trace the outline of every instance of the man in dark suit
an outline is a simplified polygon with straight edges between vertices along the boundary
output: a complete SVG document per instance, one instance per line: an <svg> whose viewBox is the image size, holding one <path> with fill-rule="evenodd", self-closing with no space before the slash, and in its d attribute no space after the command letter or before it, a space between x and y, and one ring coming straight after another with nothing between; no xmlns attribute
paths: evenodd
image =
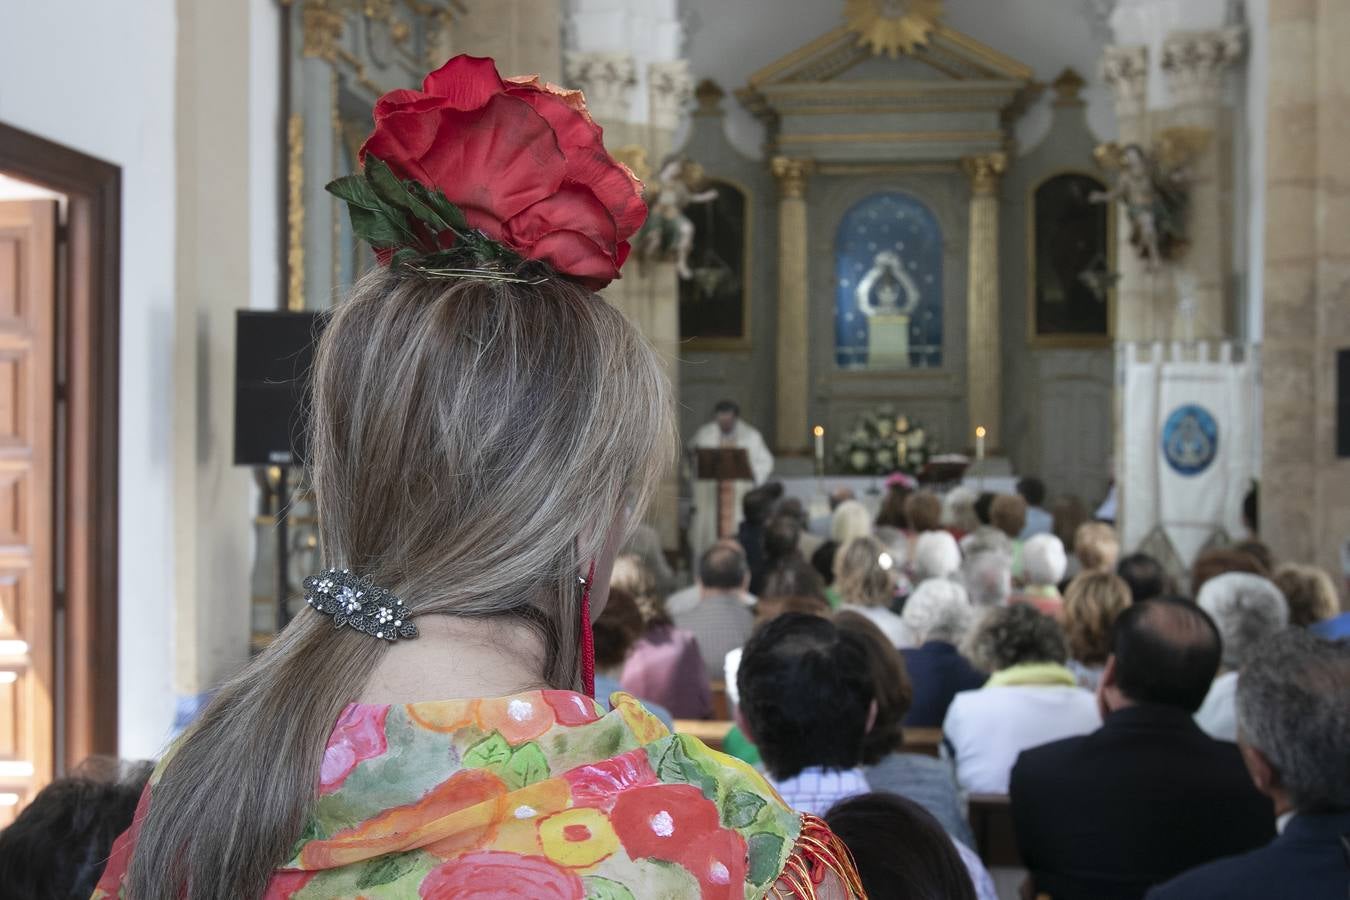
<svg viewBox="0 0 1350 900"><path fill-rule="evenodd" d="M1010 796L1018 843L1036 890L1059 900L1137 900L1151 887L1201 863L1261 846L1275 833L1273 805L1253 788L1235 745L1210 739L1191 719L1205 697L1220 662L1220 637L1210 617L1193 604L1157 599L1133 605L1120 615L1113 628L1113 646L1097 694L1104 725L1093 734L1061 740L1022 752L1011 773Z"/></svg>
<svg viewBox="0 0 1350 900"><path fill-rule="evenodd" d="M1238 745L1256 788L1273 800L1281 835L1261 849L1201 866L1149 892L1149 900L1252 900L1284 896L1301 900L1346 900L1350 895L1350 687L1350 642L1322 640L1300 629L1290 629L1264 643L1240 673L1237 691Z"/></svg>

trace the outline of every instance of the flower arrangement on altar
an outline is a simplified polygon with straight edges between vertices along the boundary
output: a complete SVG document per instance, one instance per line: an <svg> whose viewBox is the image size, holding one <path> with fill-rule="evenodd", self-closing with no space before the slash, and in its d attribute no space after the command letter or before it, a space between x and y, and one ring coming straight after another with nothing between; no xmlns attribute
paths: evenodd
<svg viewBox="0 0 1350 900"><path fill-rule="evenodd" d="M834 459L841 470L848 473L883 475L898 472L917 474L929 460L931 438L920 423L897 411L892 404L881 404L874 411L857 416L849 432L835 444Z"/></svg>

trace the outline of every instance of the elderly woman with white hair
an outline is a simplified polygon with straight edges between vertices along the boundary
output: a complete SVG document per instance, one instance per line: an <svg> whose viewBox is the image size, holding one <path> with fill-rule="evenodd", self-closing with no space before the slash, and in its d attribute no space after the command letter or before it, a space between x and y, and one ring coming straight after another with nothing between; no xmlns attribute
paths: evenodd
<svg viewBox="0 0 1350 900"><path fill-rule="evenodd" d="M983 552L967 553L962 563L959 577L969 596L970 602L978 610L1005 605L1012 591L1012 563L1010 555L997 551L989 550Z"/></svg>
<svg viewBox="0 0 1350 900"><path fill-rule="evenodd" d="M955 538L947 531L930 531L920 534L913 543L910 564L913 580L916 584L934 578L947 578L957 574L961 564L961 552Z"/></svg>
<svg viewBox="0 0 1350 900"><path fill-rule="evenodd" d="M1009 603L1023 603L1060 622L1063 617L1063 599L1057 586L1065 575L1068 560L1064 545L1058 537L1050 534L1038 534L1027 540L1022 548L1023 575L1025 586L1021 593L1013 596Z"/></svg>
<svg viewBox="0 0 1350 900"><path fill-rule="evenodd" d="M907 600L901 618L919 646L901 650L913 685L913 700L902 724L911 727L940 727L954 696L961 691L980 688L987 678L957 651L957 647L974 623L976 616L965 589L957 582L944 579L931 579L922 583Z"/></svg>
<svg viewBox="0 0 1350 900"><path fill-rule="evenodd" d="M1262 643L1285 628L1289 621L1288 605L1279 588L1267 578L1249 573L1229 572L1207 580L1200 590L1196 603L1214 620L1222 638L1222 656L1220 672L1195 717L1197 725L1218 740L1237 741L1236 694L1239 671Z"/></svg>

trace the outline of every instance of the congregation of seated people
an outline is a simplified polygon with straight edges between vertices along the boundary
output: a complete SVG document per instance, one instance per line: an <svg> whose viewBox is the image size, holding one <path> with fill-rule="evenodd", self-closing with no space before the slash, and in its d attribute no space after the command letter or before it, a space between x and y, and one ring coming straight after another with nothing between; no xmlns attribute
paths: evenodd
<svg viewBox="0 0 1350 900"><path fill-rule="evenodd" d="M841 487L817 510L769 485L747 494L738 538L713 544L697 561L693 586L654 601L657 640L701 657L701 671L677 676L679 653L655 657L638 647L612 668L622 689L666 705L672 696L649 687L695 681L694 697L710 691L716 722L675 724L719 739L723 749L762 769L789 804L824 817L851 848L872 897L1166 898L1295 896L1280 885L1298 883L1297 897L1347 897L1350 867L1336 842L1349 831L1350 742L1350 652L1335 581L1317 566L1275 560L1258 539L1205 548L1190 566L1124 547L1110 522L1091 520L1075 498L1050 498L1039 479L1022 479L1015 495L925 489L897 476L880 497L858 497Z"/></svg>
<svg viewBox="0 0 1350 900"><path fill-rule="evenodd" d="M1021 479L1017 495L922 489L909 478L895 477L880 498L835 491L826 513L768 484L747 493L737 535L714 542L694 560L686 588L650 529L638 531L615 561L608 601L594 626L597 700L632 693L672 730L691 732L762 771L789 805L823 818L850 849L869 897L1068 900L1296 897L1317 900L1350 897L1350 632L1333 577L1314 565L1277 559L1256 539L1202 550L1190 567L1122 546L1111 523L1089 520L1074 498L1050 498L1038 478ZM133 809L146 770L108 771L53 782L0 837L0 882L46 881L61 888L32 896L83 896Z"/></svg>

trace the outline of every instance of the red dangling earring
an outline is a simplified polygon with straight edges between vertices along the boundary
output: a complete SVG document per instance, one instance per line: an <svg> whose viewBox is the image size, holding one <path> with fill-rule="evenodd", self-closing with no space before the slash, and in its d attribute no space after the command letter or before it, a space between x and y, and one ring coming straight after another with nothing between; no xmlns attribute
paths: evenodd
<svg viewBox="0 0 1350 900"><path fill-rule="evenodd" d="M581 655L583 690L588 697L595 698L595 666L594 637L590 612L590 597L595 571L595 563L592 561L586 578L582 579L583 591L581 602Z"/></svg>

